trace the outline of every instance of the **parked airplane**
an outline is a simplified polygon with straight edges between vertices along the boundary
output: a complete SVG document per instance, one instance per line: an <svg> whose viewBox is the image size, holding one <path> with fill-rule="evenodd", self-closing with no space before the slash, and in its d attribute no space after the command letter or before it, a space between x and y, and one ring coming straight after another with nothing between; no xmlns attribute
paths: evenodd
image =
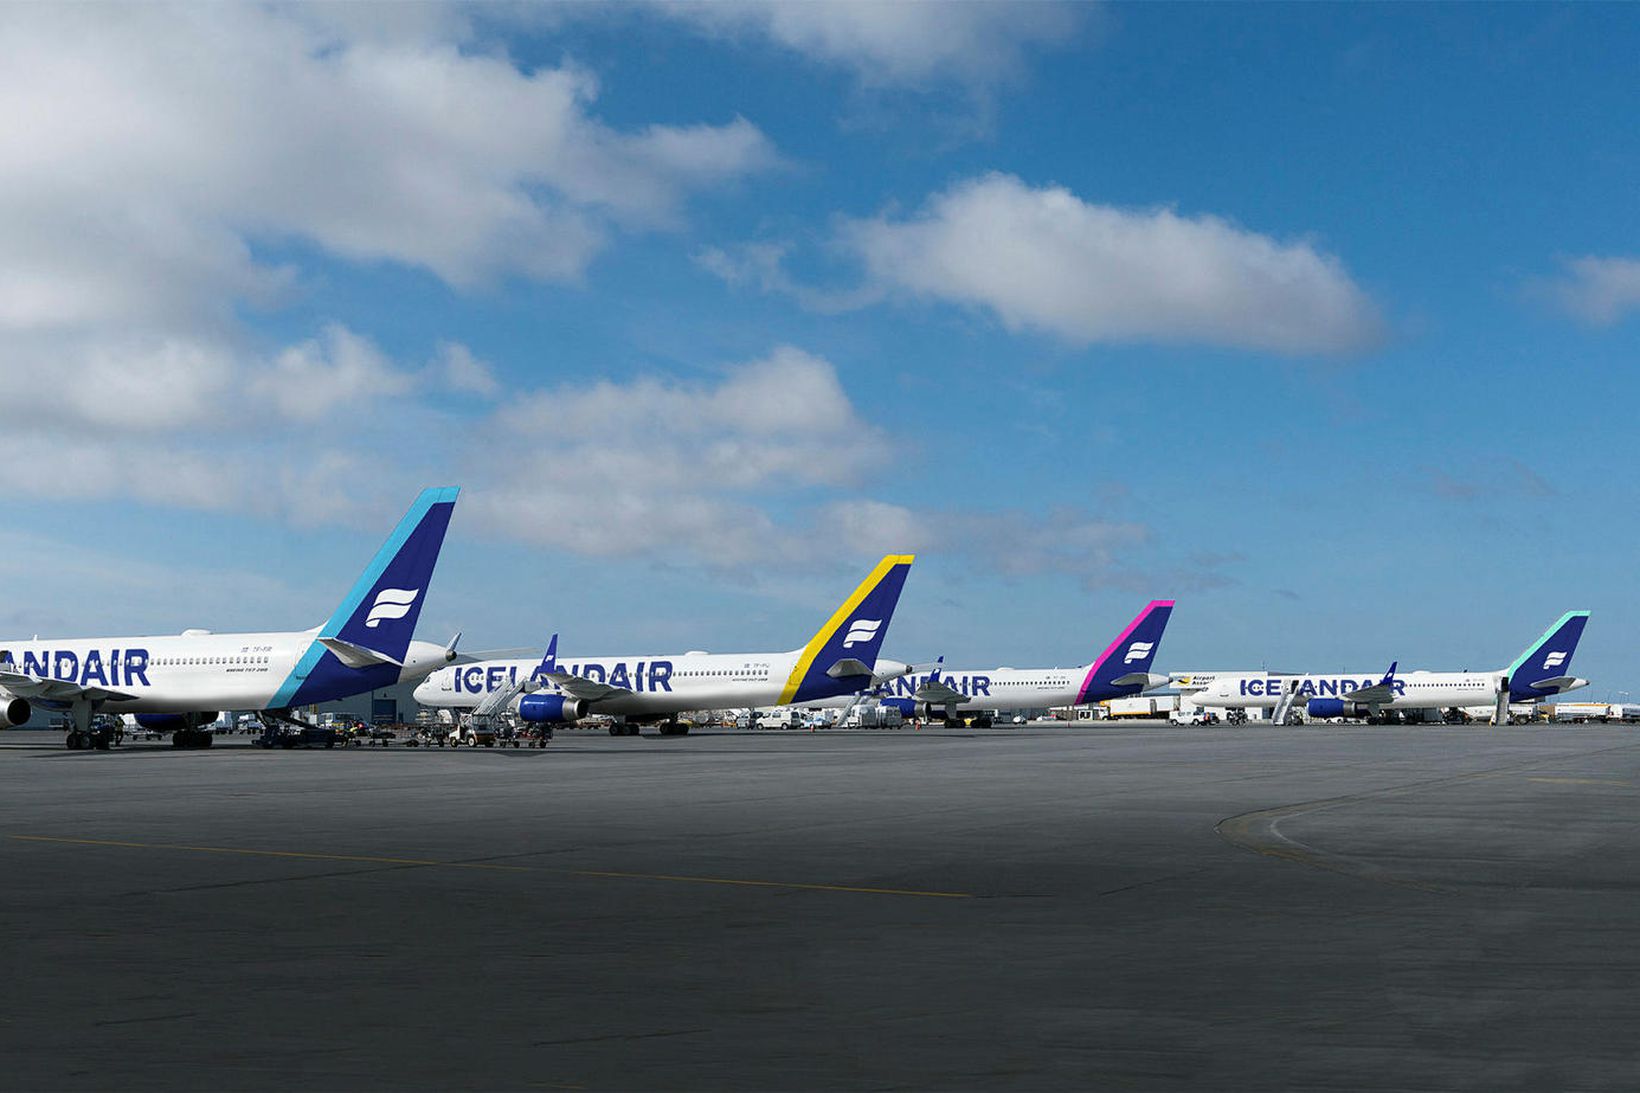
<svg viewBox="0 0 1640 1093"><path fill-rule="evenodd" d="M1569 675L1571 660L1589 617L1589 611L1568 611L1505 669L1487 672L1413 672L1398 676L1392 663L1389 673L1344 673L1336 675L1298 675L1267 673L1194 673L1173 677L1196 705L1244 712L1251 708L1275 708L1279 722L1285 722L1302 710L1312 718L1363 717L1376 722L1387 711L1414 709L1446 709L1485 705L1494 708L1494 724L1507 720L1509 702L1529 702L1589 685L1587 680Z"/></svg>
<svg viewBox="0 0 1640 1093"><path fill-rule="evenodd" d="M713 654L699 651L646 656L559 657L555 636L543 660L492 660L438 669L417 687L413 697L424 706L476 710L492 699L490 708L510 708L524 721L546 725L571 723L589 715L615 715L619 720L610 728L611 735L637 735L641 723L659 721L663 735L684 735L689 727L676 716L689 711L787 704L857 691L908 669L907 665L879 660L879 651L914 555L887 555L804 647L788 652Z"/></svg>
<svg viewBox="0 0 1640 1093"><path fill-rule="evenodd" d="M0 645L0 729L27 722L33 705L69 711L72 719L68 748L110 747L114 731L91 726L94 713L133 713L144 728L172 732L175 747L209 747L209 725L222 710L267 711L277 717L294 707L342 698L421 678L455 658L455 638L446 646L411 640L458 492L456 488L424 490L334 613L322 626L309 631L215 634L207 630L188 630L177 636L12 641Z"/></svg>
<svg viewBox="0 0 1640 1093"><path fill-rule="evenodd" d="M1167 685L1170 677L1149 673L1174 605L1172 600L1150 602L1097 658L1088 664L1072 668L1018 669L947 669L940 665L927 672L914 672L875 687L867 697L900 710L902 716L944 719L949 724L968 719L981 728L991 725L995 713L1090 704ZM848 701L835 699L811 705L846 706Z"/></svg>

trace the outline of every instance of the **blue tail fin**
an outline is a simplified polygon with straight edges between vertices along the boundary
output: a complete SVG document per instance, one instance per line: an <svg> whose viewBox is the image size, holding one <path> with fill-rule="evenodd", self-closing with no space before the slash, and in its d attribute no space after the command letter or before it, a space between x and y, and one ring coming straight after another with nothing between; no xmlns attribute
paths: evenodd
<svg viewBox="0 0 1640 1093"><path fill-rule="evenodd" d="M802 650L779 700L780 705L856 692L868 684L914 555L887 555Z"/></svg>
<svg viewBox="0 0 1640 1093"><path fill-rule="evenodd" d="M1507 671L1511 699L1515 701L1529 701L1555 694L1567 688L1555 684L1570 677L1571 660L1590 615L1588 610L1568 612L1512 663Z"/></svg>
<svg viewBox="0 0 1640 1093"><path fill-rule="evenodd" d="M533 674L535 678L543 677L548 673L557 671L557 649L559 634L555 632L551 637L545 651L543 658Z"/></svg>
<svg viewBox="0 0 1640 1093"><path fill-rule="evenodd" d="M1076 704L1096 702L1107 698L1138 693L1146 688L1140 683L1116 682L1126 676L1148 674L1176 601L1152 601L1133 620L1111 645L1090 664L1077 696Z"/></svg>
<svg viewBox="0 0 1640 1093"><path fill-rule="evenodd" d="M333 637L401 662L412 638L459 490L454 488L424 489L343 601L321 629L320 637Z"/></svg>

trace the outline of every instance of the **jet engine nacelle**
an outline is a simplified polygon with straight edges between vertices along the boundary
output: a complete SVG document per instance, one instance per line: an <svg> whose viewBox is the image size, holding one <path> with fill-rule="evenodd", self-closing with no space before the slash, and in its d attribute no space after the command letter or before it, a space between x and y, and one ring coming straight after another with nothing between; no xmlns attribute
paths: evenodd
<svg viewBox="0 0 1640 1093"><path fill-rule="evenodd" d="M216 712L193 712L191 713L140 713L135 715L136 723L144 729L156 732L171 732L201 728L216 722L220 714Z"/></svg>
<svg viewBox="0 0 1640 1093"><path fill-rule="evenodd" d="M33 711L28 700L0 692L0 729L14 727L28 722Z"/></svg>
<svg viewBox="0 0 1640 1093"><path fill-rule="evenodd" d="M531 694L521 697L517 704L518 715L523 721L531 723L564 723L577 721L586 715L586 704L583 700L570 698L560 695Z"/></svg>
<svg viewBox="0 0 1640 1093"><path fill-rule="evenodd" d="M1365 716L1369 711L1359 704L1335 698L1313 698L1308 701L1306 709L1308 716L1318 719Z"/></svg>
<svg viewBox="0 0 1640 1093"><path fill-rule="evenodd" d="M898 710L903 718L908 719L916 718L926 720L943 719L947 716L945 707L919 701L909 698L885 698L880 700L880 705L885 708L893 708Z"/></svg>

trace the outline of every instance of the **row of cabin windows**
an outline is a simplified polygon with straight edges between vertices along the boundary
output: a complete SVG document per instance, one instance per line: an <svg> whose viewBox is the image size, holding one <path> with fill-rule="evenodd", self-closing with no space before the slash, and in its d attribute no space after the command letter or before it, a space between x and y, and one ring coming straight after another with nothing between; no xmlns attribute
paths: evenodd
<svg viewBox="0 0 1640 1093"><path fill-rule="evenodd" d="M264 664L269 663L270 658L265 656L231 656L229 657L162 657L152 659L149 664L159 666L237 665L246 664Z"/></svg>

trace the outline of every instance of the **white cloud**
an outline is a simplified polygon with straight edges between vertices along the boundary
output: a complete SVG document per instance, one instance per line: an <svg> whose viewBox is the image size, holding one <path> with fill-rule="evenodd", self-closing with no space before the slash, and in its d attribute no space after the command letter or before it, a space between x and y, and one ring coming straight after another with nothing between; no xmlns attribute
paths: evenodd
<svg viewBox="0 0 1640 1093"><path fill-rule="evenodd" d="M500 392L500 384L491 367L485 362L475 357L466 346L451 341L439 344L437 355L431 367L434 383L443 385L453 390L484 398L492 398Z"/></svg>
<svg viewBox="0 0 1640 1093"><path fill-rule="evenodd" d="M354 261L389 261L424 268L456 286L512 275L546 279L577 278L613 230L670 225L689 191L723 184L776 162L769 141L748 121L617 131L590 115L598 89L592 75L571 65L523 71L504 56L463 51L434 33L448 18L399 33L359 34L370 9L352 9L348 19L312 18L310 11L252 6L41 6L7 8L0 23L0 329L57 328L95 321L173 321L226 316L232 301L276 293L291 273L257 262L254 244L296 239ZM388 5L383 25L400 22Z"/></svg>
<svg viewBox="0 0 1640 1093"><path fill-rule="evenodd" d="M481 525L501 535L589 554L646 555L673 553L719 564L789 552L803 520L800 516L781 523L769 514L792 492L854 487L888 462L891 449L883 433L860 417L829 362L788 346L730 370L715 384L690 384L646 378L623 384L605 380L585 387L567 386L523 395L498 412L482 451L471 452L474 487L469 503ZM492 453L497 443L509 455L498 461Z"/></svg>
<svg viewBox="0 0 1640 1093"><path fill-rule="evenodd" d="M428 5L265 6L43 5L0 9L0 375L12 414L2 445L10 465L50 468L22 476L13 493L46 498L133 498L159 506L281 513L299 521L372 519L382 493L402 484L408 436L423 459L452 449L461 431L428 409L431 388L484 399L500 392L494 373L460 344L442 343L425 363L396 362L367 338L337 322L298 344L268 347L242 323L242 308L277 306L305 272L264 256L286 242L358 262L415 266L459 287L511 276L574 280L614 234L676 225L690 193L731 183L776 161L768 140L748 121L616 129L595 118L596 80L572 64L529 69L478 47L466 8Z"/></svg>
<svg viewBox="0 0 1640 1093"><path fill-rule="evenodd" d="M659 3L654 10L716 35L757 35L815 61L847 67L867 86L906 85L941 79L984 84L1017 74L1029 50L1066 41L1077 29L1081 13L1075 6L1049 3L993 3L875 2L871 0L827 0L823 2L775 2L717 0L701 3Z"/></svg>
<svg viewBox="0 0 1640 1093"><path fill-rule="evenodd" d="M1106 520L1070 505L1039 513L1015 509L915 508L869 500L847 500L824 507L816 524L865 553L909 550L934 552L946 557L960 557L984 571L1008 577L1071 576L1090 588L1111 582L1121 570L1127 555L1150 544L1152 531L1141 523Z"/></svg>
<svg viewBox="0 0 1640 1093"><path fill-rule="evenodd" d="M878 218L848 222L842 241L858 255L871 282L918 297L981 307L993 313L1010 329L1040 330L1077 343L1145 341L1206 344L1295 354L1352 352L1373 344L1381 329L1374 307L1335 258L1302 241L1283 243L1211 216L1185 217L1167 209L1131 210L1089 203L1060 187L1033 188L1011 175L992 174L957 184L931 198L919 214L908 219Z"/></svg>
<svg viewBox="0 0 1640 1093"><path fill-rule="evenodd" d="M1640 258L1583 256L1563 260L1564 271L1561 277L1537 282L1532 288L1573 318L1592 326L1611 326L1640 311Z"/></svg>
<svg viewBox="0 0 1640 1093"><path fill-rule="evenodd" d="M417 376L396 368L372 342L343 327L333 324L318 338L285 349L274 358L270 367L258 372L251 384L252 395L272 405L284 419L299 421L318 421L344 405L369 406L380 400L398 398L417 387Z"/></svg>
<svg viewBox="0 0 1640 1093"><path fill-rule="evenodd" d="M826 289L804 284L791 277L785 269L784 262L791 249L788 244L776 242L756 242L729 248L703 247L693 257L697 265L735 287L751 287L767 293L789 296L806 309L822 314L837 314L881 302L886 290L871 284L839 290Z"/></svg>

